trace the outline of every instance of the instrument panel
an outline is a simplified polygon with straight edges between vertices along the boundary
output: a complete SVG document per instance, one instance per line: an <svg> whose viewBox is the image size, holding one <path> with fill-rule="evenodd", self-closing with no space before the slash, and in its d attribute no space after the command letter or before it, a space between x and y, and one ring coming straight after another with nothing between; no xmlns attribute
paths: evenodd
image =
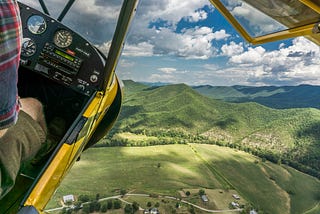
<svg viewBox="0 0 320 214"><path fill-rule="evenodd" d="M73 89L82 94L89 96L96 91L101 89L103 84L104 68L106 57L99 52L95 47L77 33L58 21L43 13L19 2L21 18L23 30L23 38L22 42L20 66L24 67L50 79Z"/></svg>

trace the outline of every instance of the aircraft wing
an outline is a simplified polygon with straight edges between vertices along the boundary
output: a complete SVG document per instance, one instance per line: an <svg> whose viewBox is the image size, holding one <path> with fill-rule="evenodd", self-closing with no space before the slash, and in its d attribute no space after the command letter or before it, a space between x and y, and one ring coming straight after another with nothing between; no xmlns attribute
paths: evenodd
<svg viewBox="0 0 320 214"><path fill-rule="evenodd" d="M253 44L261 44L300 36L304 36L320 46L320 0L258 0L210 0L213 5L218 9L238 32L249 42Z"/></svg>

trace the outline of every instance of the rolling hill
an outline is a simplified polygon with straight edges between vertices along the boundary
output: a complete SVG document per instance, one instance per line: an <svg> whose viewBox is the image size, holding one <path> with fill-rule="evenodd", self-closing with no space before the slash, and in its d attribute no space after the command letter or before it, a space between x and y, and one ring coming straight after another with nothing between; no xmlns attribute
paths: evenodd
<svg viewBox="0 0 320 214"><path fill-rule="evenodd" d="M276 162L288 163L304 171L309 171L313 175L319 176L320 168L320 110L309 108L273 109L254 102L238 103L231 103L206 97L187 85L181 84L161 86L149 86L131 81L124 81L126 87L124 104L119 119L112 133L119 133L112 136L114 140L119 141L125 135L118 134L123 132L147 135L149 137L157 137L166 135L168 141L179 142L182 138L184 142L188 139L200 139L201 142L212 143L238 148L266 158Z"/></svg>
<svg viewBox="0 0 320 214"><path fill-rule="evenodd" d="M226 101L239 103L246 102L256 102L269 107L274 108L282 109L291 108L308 108L306 107L320 108L320 86L305 85L293 86L278 86L280 87L272 86L255 87L245 86L216 86L205 85L201 86L197 86L193 87L195 90L204 95L212 98Z"/></svg>

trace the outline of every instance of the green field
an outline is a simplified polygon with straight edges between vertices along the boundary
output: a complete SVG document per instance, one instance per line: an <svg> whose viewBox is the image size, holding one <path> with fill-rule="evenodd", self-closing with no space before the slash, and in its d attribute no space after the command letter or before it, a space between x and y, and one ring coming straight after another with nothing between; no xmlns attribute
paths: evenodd
<svg viewBox="0 0 320 214"><path fill-rule="evenodd" d="M48 208L57 207L63 195L72 194L76 195L85 194L94 196L98 193L104 197L118 195L120 189L124 189L131 193L143 193L181 197L179 191L187 189L205 189L210 200L218 209L225 209L232 200L231 196L221 197L222 193L234 192L239 194L244 203L251 203L257 208L267 213L318 213L320 198L320 181L314 178L287 167L266 162L262 162L257 158L244 152L212 145L190 144L186 145L152 146L148 147L122 147L96 148L90 149L83 153L80 161L76 163L49 204ZM196 203L201 203L200 199L186 198L184 200L192 200ZM214 195L218 191L221 196ZM143 201L138 203L143 205ZM145 203L150 199L146 199Z"/></svg>

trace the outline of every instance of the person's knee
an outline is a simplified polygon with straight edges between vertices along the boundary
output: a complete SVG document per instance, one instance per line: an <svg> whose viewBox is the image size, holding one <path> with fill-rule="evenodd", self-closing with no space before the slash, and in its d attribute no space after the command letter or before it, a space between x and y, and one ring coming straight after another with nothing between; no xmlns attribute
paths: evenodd
<svg viewBox="0 0 320 214"><path fill-rule="evenodd" d="M42 103L38 100L30 97L31 98L24 98L20 99L21 106L21 110L28 114L29 115L36 121L39 123L46 133L46 128L45 119L43 111L43 107Z"/></svg>
<svg viewBox="0 0 320 214"><path fill-rule="evenodd" d="M24 98L20 99L21 106L21 110L22 110L31 116L34 120L38 121L42 113L43 115L43 109L42 105L40 101L34 98Z"/></svg>

